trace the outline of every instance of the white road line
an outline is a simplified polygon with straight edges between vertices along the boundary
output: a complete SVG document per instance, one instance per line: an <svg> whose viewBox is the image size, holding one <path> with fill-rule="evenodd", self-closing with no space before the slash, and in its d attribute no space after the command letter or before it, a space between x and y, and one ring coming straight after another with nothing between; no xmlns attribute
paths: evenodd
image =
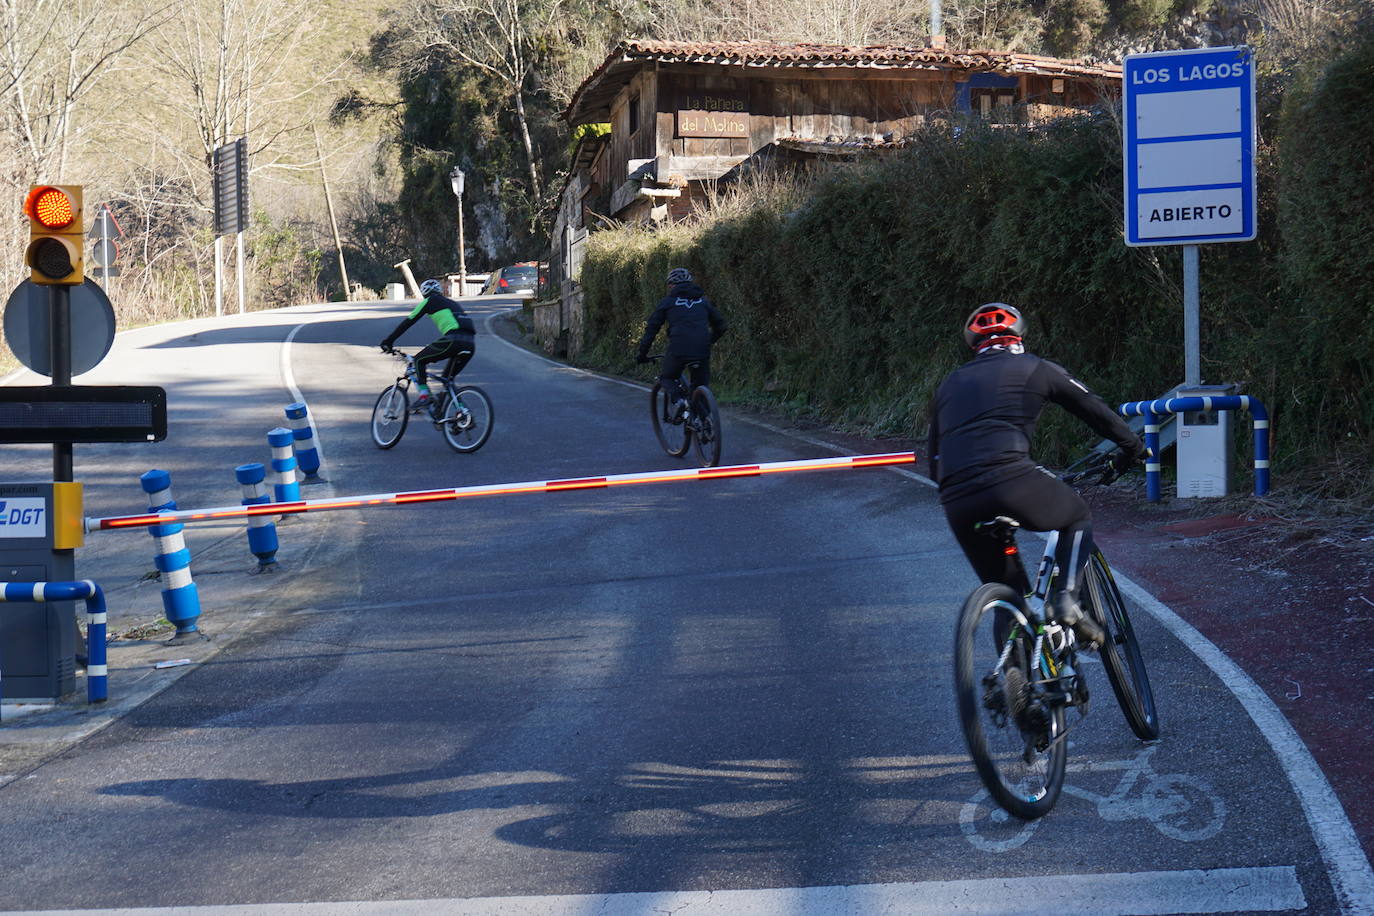
<svg viewBox="0 0 1374 916"><path fill-rule="evenodd" d="M305 399L295 380L291 362L291 350L294 339L299 331L309 324L305 323L297 325L292 329L283 342L280 353L280 368L283 381L290 392L294 402L306 403ZM323 442L313 414L308 405L306 418L314 439L314 444L322 471L328 469ZM326 486L330 496L334 495L332 478L326 477Z"/></svg>
<svg viewBox="0 0 1374 916"><path fill-rule="evenodd" d="M1341 803L1314 758L1292 725L1255 681L1198 630L1132 580L1114 571L1123 592L1143 607L1211 669L1241 703L1278 758L1302 806L1316 842L1327 865L1328 874L1344 913L1353 916L1374 916L1374 873Z"/></svg>
<svg viewBox="0 0 1374 916"><path fill-rule="evenodd" d="M647 892L595 895L526 896L416 900L43 911L43 916L322 916L430 916L641 916L721 914L728 916L832 916L836 914L897 914L915 916L1040 914L1049 909L1059 916L1125 916L1129 914L1204 914L1303 910L1307 905L1293 866L1278 867L1058 876L1027 876L973 880L748 890Z"/></svg>
<svg viewBox="0 0 1374 916"><path fill-rule="evenodd" d="M1135 582L1116 570L1112 571L1124 591L1198 657L1240 701L1276 755L1305 812L1311 832L1328 868L1329 877L1346 916L1374 916L1374 873L1344 809L1312 755L1290 723L1264 691L1214 643ZM836 446L759 421L738 418L776 433L830 449ZM935 487L933 481L906 468L885 469ZM574 370L590 376L624 384L629 383L582 370ZM529 354L563 369L565 365L535 354ZM503 343L522 352L530 352L503 339Z"/></svg>

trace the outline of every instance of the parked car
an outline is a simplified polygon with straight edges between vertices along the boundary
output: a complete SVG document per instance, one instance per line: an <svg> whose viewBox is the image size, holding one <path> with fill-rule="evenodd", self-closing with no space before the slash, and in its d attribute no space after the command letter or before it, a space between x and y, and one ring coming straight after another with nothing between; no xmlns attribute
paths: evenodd
<svg viewBox="0 0 1374 916"><path fill-rule="evenodd" d="M538 282L538 266L534 264L517 264L493 271L482 291L482 295L507 295L534 296Z"/></svg>

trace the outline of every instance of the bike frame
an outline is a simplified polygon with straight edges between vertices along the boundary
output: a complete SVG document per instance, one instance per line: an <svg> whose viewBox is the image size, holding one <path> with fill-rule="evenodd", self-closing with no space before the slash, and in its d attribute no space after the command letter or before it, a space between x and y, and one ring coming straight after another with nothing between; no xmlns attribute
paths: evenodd
<svg viewBox="0 0 1374 916"><path fill-rule="evenodd" d="M1055 554L1059 537L1059 531L1050 531L1047 536L1044 551L1038 567L1031 593L1026 596L1026 611L1011 604L1001 604L1013 617L1017 625L1035 636L1030 661L1031 670L1044 672L1048 679L1056 679L1061 675L1053 653L1044 653L1045 638L1066 633L1060 625L1045 622L1044 610L1048 597L1049 587L1056 569ZM1013 646L1013 641L1010 636L997 663L997 671L1005 666Z"/></svg>

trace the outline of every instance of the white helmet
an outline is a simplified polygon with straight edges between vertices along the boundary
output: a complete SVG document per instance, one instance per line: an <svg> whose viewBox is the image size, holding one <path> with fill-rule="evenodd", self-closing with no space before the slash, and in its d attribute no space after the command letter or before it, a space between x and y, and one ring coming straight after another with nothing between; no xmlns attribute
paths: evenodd
<svg viewBox="0 0 1374 916"><path fill-rule="evenodd" d="M442 284L440 280L435 278L430 278L421 282L419 289L422 296L426 297L435 293L442 293Z"/></svg>

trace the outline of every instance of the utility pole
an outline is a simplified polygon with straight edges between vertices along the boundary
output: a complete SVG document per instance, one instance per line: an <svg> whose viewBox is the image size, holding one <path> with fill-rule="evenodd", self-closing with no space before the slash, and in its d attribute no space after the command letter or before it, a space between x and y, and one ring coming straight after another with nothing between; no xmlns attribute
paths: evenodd
<svg viewBox="0 0 1374 916"><path fill-rule="evenodd" d="M317 128L312 124L312 129L319 163L328 215L330 220L333 237L335 244L344 291L345 301L351 301L351 288L347 272L334 208Z"/></svg>

